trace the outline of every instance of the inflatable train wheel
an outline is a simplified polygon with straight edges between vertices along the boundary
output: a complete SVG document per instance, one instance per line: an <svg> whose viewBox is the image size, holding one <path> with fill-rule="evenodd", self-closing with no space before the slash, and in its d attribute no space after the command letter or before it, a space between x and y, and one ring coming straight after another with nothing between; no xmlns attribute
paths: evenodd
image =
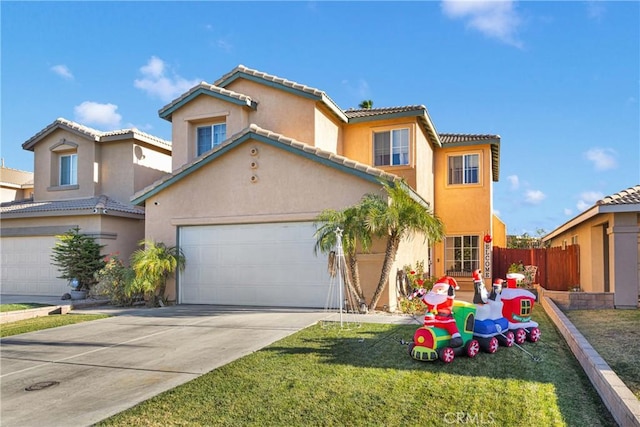
<svg viewBox="0 0 640 427"><path fill-rule="evenodd" d="M525 330L521 328L520 328L516 330L515 335L515 343L520 345L524 343L527 337L527 334Z"/></svg>
<svg viewBox="0 0 640 427"><path fill-rule="evenodd" d="M474 339L468 341L465 348L466 354L469 358L473 358L474 357L479 353L480 349L480 345L478 341Z"/></svg>
<svg viewBox="0 0 640 427"><path fill-rule="evenodd" d="M498 339L495 337L491 337L491 338L483 340L482 343L482 347L483 351L484 351L491 354L495 353L498 349L499 345Z"/></svg>
<svg viewBox="0 0 640 427"><path fill-rule="evenodd" d="M506 332L498 336L497 337L500 344L501 345L505 347L512 347L514 344L515 340L515 336L513 332L511 331L506 331Z"/></svg>
<svg viewBox="0 0 640 427"><path fill-rule="evenodd" d="M537 342L540 339L541 333L539 329L540 328L535 327L531 328L527 336L527 340L533 343Z"/></svg>
<svg viewBox="0 0 640 427"><path fill-rule="evenodd" d="M455 356L455 353L452 347L445 347L444 348L438 349L437 352L440 359L445 363L450 363L454 360Z"/></svg>

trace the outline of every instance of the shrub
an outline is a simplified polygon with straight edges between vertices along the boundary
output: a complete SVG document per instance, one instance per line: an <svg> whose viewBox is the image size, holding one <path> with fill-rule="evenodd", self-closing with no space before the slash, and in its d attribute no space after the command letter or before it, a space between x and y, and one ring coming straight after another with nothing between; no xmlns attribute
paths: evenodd
<svg viewBox="0 0 640 427"><path fill-rule="evenodd" d="M80 233L80 229L76 227L61 235L55 236L58 240L53 248L51 257L53 265L57 266L61 275L57 277L71 281L73 278L78 280L77 290L90 290L92 286L96 283L95 273L103 268L105 264L104 257L99 253L105 245L99 245L94 238Z"/></svg>
<svg viewBox="0 0 640 427"><path fill-rule="evenodd" d="M408 289L409 293L418 288L423 288L427 291L431 290L436 279L432 277L426 277L424 269L424 261L416 261L415 268L409 265L405 265L403 268L405 276L405 289ZM408 295L404 295L399 298L399 309L402 313L415 314L424 312L425 306L418 297L411 300L408 299Z"/></svg>
<svg viewBox="0 0 640 427"><path fill-rule="evenodd" d="M105 257L106 264L101 270L96 273L96 280L99 282L92 288L92 294L98 296L108 296L112 305L128 306L141 299L143 295L136 293L129 294L127 291L129 284L134 279L134 271L129 267L125 266L123 262L116 253L109 256Z"/></svg>

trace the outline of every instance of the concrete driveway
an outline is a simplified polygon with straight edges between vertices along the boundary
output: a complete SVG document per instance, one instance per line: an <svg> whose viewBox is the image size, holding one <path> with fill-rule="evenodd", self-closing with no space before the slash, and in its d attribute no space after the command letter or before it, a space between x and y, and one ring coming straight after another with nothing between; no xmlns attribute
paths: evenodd
<svg viewBox="0 0 640 427"><path fill-rule="evenodd" d="M115 310L117 316L105 319L9 337L0 340L1 423L3 427L18 426L86 426L106 418L158 394L259 349L329 316L323 310L263 309L211 306L179 305L165 308ZM110 312L104 309L91 311Z"/></svg>

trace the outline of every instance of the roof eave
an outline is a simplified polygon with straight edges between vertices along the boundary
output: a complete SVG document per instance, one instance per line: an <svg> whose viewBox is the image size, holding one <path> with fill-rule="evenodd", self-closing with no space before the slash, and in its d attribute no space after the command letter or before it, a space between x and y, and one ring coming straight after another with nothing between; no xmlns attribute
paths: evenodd
<svg viewBox="0 0 640 427"><path fill-rule="evenodd" d="M91 139L98 142L99 136L95 134L84 132L81 130L70 127L62 123L55 121L46 127L28 140L22 144L22 148L29 151L33 151L36 144L58 129L63 129L67 131L82 137Z"/></svg>
<svg viewBox="0 0 640 427"><path fill-rule="evenodd" d="M191 89L191 93L187 92L182 98L178 98L173 102L164 107L158 111L159 117L170 122L172 121L172 114L177 110L200 95L206 95L237 105L250 108L254 110L257 108L257 103L254 101L248 98L244 100L213 91L201 86Z"/></svg>
<svg viewBox="0 0 640 427"><path fill-rule="evenodd" d="M346 173L354 175L367 181L377 183L382 179L391 182L399 179L395 175L364 165L357 165L354 161L352 167L332 160L332 154L327 152L325 157L319 155L314 152L310 152L301 147L294 146L294 144L287 144L248 128L207 155L195 161L189 166L164 180L150 186L133 195L130 200L135 205L142 205L151 197L223 155L230 150L250 139L283 149L287 151L315 161L326 166L332 167ZM371 173L375 170L380 173Z"/></svg>

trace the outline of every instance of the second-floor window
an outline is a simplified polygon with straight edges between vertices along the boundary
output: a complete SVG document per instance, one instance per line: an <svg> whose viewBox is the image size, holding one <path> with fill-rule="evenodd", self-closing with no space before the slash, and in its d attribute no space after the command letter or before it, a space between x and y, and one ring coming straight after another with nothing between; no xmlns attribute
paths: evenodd
<svg viewBox="0 0 640 427"><path fill-rule="evenodd" d="M448 185L465 184L475 184L479 183L479 154L464 154L466 155L450 156L448 158Z"/></svg>
<svg viewBox="0 0 640 427"><path fill-rule="evenodd" d="M77 154L70 154L66 155L60 155L59 180L59 186L72 185L77 185Z"/></svg>
<svg viewBox="0 0 640 427"><path fill-rule="evenodd" d="M404 129L400 129L381 132L374 132L374 166L409 165L409 129Z"/></svg>
<svg viewBox="0 0 640 427"><path fill-rule="evenodd" d="M197 139L196 143L197 149L197 157L204 153L221 144L226 138L226 123L220 123L222 124L217 124L206 126L197 127Z"/></svg>

